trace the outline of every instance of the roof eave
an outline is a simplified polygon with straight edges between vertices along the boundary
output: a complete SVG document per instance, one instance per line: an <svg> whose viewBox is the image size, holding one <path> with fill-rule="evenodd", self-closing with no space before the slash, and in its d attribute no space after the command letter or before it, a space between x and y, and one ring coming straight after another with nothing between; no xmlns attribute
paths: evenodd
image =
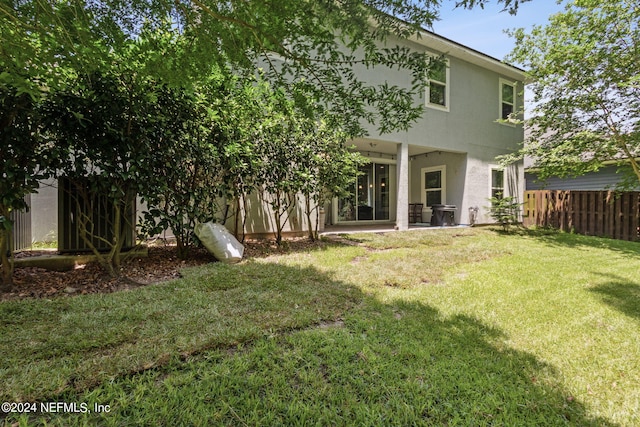
<svg viewBox="0 0 640 427"><path fill-rule="evenodd" d="M432 49L444 54L449 55L490 70L510 79L518 81L524 81L526 77L526 72L522 69L504 62L498 59L466 46L427 30L423 29L416 34L409 37L409 40L430 49Z"/></svg>

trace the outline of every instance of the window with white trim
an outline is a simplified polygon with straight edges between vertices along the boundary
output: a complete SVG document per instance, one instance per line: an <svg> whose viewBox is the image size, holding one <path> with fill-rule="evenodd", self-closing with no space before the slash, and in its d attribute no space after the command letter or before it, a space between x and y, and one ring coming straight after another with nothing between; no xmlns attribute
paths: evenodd
<svg viewBox="0 0 640 427"><path fill-rule="evenodd" d="M505 189L504 184L504 169L496 167L491 167L491 189L490 194L492 198L500 199L504 197L504 193Z"/></svg>
<svg viewBox="0 0 640 427"><path fill-rule="evenodd" d="M433 57L428 75L429 79L427 89L426 98L427 106L438 109L449 110L449 62L447 59L439 60Z"/></svg>
<svg viewBox="0 0 640 427"><path fill-rule="evenodd" d="M499 117L501 120L512 121L516 120L516 83L502 79L500 79L499 88L500 105L499 106Z"/></svg>
<svg viewBox="0 0 640 427"><path fill-rule="evenodd" d="M421 200L424 206L428 208L435 204L446 204L446 164L434 167L424 168L421 169L421 179L422 191Z"/></svg>

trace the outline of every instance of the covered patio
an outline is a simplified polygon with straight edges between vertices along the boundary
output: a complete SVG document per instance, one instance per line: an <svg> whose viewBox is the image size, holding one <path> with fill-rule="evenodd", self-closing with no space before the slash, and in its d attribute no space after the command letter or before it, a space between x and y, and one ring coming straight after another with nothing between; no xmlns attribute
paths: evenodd
<svg viewBox="0 0 640 427"><path fill-rule="evenodd" d="M402 230L428 227L432 219L432 207L440 206L448 211L446 225L469 223L467 216L462 214L463 209L469 209L464 203L465 183L467 172L467 153L448 151L427 146L371 139L358 139L353 141L354 148L370 161L362 167L359 175L348 190L348 196L334 200L327 212L329 228L336 227L347 228L352 226L360 230L365 226L374 229L390 230L397 229Z"/></svg>

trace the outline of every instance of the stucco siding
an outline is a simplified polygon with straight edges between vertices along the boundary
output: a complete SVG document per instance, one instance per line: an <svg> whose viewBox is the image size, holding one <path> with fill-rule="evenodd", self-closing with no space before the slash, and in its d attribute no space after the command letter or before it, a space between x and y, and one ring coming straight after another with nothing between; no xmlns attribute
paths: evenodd
<svg viewBox="0 0 640 427"><path fill-rule="evenodd" d="M469 151L469 144L474 144L501 149L501 153L513 151L524 136L522 126L515 126L498 123L499 101L499 88L500 76L492 72L462 61L451 58L450 63L450 103L448 112L427 108L423 117L408 131L410 143L427 145L434 148L464 152Z"/></svg>
<svg viewBox="0 0 640 427"><path fill-rule="evenodd" d="M514 77L512 70L507 70L503 73L497 72L495 66L487 68L441 51L429 48L417 42L399 42L419 51L445 55L449 65L447 106L446 110L428 107L425 92L414 101L426 105L424 115L413 123L408 131L380 135L372 125L367 128L372 139L379 141L401 142L408 143L412 154L410 164L409 203L422 203L421 172L422 168L446 165L446 203L457 205L456 222L464 224L470 223L470 208L477 211L477 223L493 222L488 212L491 194L491 166L498 167L496 157L516 151L525 137L522 125L499 123L501 82L516 83L516 100L515 111L523 111L523 80ZM359 76L371 83L386 82L391 85L407 87L409 83L408 76L395 70L379 69L359 69ZM524 188L524 176L522 164L505 172L505 193L521 198Z"/></svg>
<svg viewBox="0 0 640 427"><path fill-rule="evenodd" d="M415 145L420 145L452 151L468 152L467 144L471 142L485 146L502 149L501 154L515 150L524 137L522 125L516 126L498 123L500 107L500 79L511 82L516 81L511 77L496 72L436 50L409 41L394 41L387 44L397 43L419 51L445 55L449 63L449 79L447 83L449 87L448 112L426 106L424 115L416 121L407 132L399 132L381 135L377 131L375 125L366 125L370 137L389 141L406 142ZM410 87L410 77L408 73L385 67L377 67L373 68L357 67L355 72L365 81L371 84L385 83L406 88ZM523 88L521 80L517 85L516 111L521 111L523 103L521 92ZM416 104L426 104L426 93L422 93L415 100Z"/></svg>

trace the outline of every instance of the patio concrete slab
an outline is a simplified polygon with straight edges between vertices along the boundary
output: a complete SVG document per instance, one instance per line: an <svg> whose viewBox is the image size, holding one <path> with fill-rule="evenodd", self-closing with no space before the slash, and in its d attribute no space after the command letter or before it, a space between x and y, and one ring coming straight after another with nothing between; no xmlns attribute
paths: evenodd
<svg viewBox="0 0 640 427"><path fill-rule="evenodd" d="M395 227L395 223L386 223L382 224L359 224L337 225L326 226L324 231L319 233L321 236L326 235L348 234L357 233L381 233L398 231ZM427 223L414 223L409 225L409 230L435 230L461 228L465 228L470 227L467 225L443 226L436 226L432 227Z"/></svg>

